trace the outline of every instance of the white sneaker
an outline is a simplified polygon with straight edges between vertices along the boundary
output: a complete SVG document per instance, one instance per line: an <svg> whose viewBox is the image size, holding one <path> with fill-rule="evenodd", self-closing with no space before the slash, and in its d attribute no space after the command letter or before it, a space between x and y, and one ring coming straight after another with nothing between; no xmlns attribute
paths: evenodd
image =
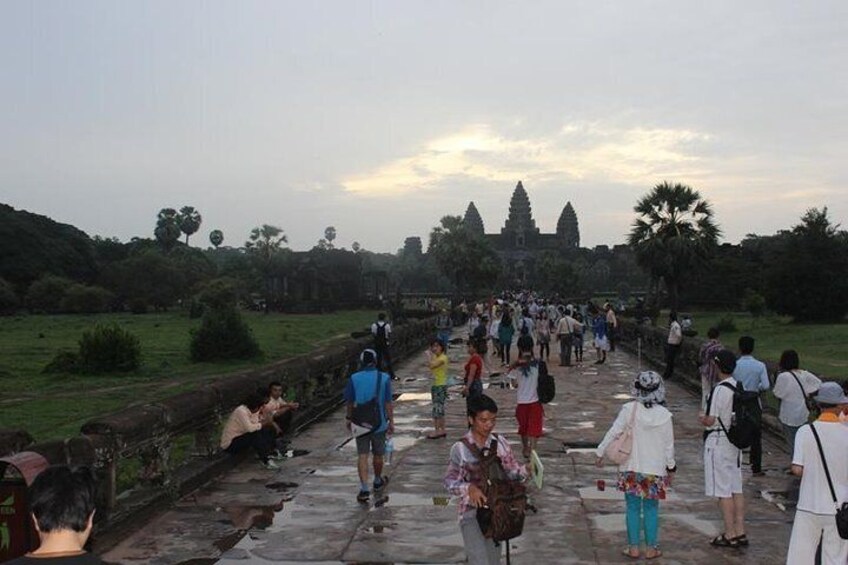
<svg viewBox="0 0 848 565"><path fill-rule="evenodd" d="M276 470L280 469L280 468L279 464L275 461L271 459L269 459L264 465L265 469L272 470Z"/></svg>

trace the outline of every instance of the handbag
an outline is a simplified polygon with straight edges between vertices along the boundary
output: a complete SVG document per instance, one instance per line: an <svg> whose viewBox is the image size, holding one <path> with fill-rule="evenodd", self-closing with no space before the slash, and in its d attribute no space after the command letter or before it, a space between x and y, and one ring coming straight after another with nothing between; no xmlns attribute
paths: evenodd
<svg viewBox="0 0 848 565"><path fill-rule="evenodd" d="M376 384L374 397L367 402L354 406L351 416L351 422L359 427L370 430L364 434L370 433L379 427L382 421L382 417L379 404L380 388L383 374L378 369L376 377Z"/></svg>
<svg viewBox="0 0 848 565"><path fill-rule="evenodd" d="M822 465L824 469L832 499L836 507L836 514L835 516L837 528L840 538L844 539L848 539L848 502L844 502L840 505L837 499L829 470L820 438L815 427L812 423L809 424L814 436L820 454Z"/></svg>
<svg viewBox="0 0 848 565"><path fill-rule="evenodd" d="M803 396L805 401L805 405L808 411L816 416L819 412L818 405L806 392L800 380L794 372L790 370L790 374L793 376L801 390Z"/></svg>
<svg viewBox="0 0 848 565"><path fill-rule="evenodd" d="M639 403L635 402L628 424L607 446L604 451L604 456L614 463L621 465L627 462L632 452L633 437L633 433L635 418Z"/></svg>

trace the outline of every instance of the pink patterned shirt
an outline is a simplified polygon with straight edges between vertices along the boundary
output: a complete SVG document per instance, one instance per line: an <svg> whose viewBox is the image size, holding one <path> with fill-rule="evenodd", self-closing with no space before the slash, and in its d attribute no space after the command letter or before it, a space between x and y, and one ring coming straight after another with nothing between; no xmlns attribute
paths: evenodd
<svg viewBox="0 0 848 565"><path fill-rule="evenodd" d="M471 483L472 470L477 464L477 458L462 441L457 441L451 448L449 464L444 479L444 485L451 494L459 497L459 513L461 518L477 510L471 505L468 495L468 490ZM497 439L497 452L504 470L512 479L525 480L528 475L526 466L517 461L509 444L503 435L497 434L492 434L486 439L485 446L490 445L492 439ZM474 439L470 429L463 438L474 444Z"/></svg>

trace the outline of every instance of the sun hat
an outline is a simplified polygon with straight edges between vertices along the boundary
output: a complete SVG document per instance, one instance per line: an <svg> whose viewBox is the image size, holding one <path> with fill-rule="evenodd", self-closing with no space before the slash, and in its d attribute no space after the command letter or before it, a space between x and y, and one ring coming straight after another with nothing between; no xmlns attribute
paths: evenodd
<svg viewBox="0 0 848 565"><path fill-rule="evenodd" d="M835 382L823 382L820 387L814 398L817 404L828 406L837 406L845 404L848 404L848 396L846 396L840 384Z"/></svg>
<svg viewBox="0 0 848 565"><path fill-rule="evenodd" d="M732 374L736 367L736 357L734 353L727 349L721 349L714 355L713 359L722 373L727 374Z"/></svg>
<svg viewBox="0 0 848 565"><path fill-rule="evenodd" d="M665 401L666 390L661 376L656 371L643 371L638 374L631 388L631 395L638 401L648 406L655 404L663 404Z"/></svg>

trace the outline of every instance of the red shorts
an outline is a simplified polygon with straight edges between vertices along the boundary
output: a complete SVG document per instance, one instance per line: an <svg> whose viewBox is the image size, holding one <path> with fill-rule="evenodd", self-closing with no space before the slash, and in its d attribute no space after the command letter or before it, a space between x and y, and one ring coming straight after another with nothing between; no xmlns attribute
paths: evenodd
<svg viewBox="0 0 848 565"><path fill-rule="evenodd" d="M517 404L516 409L516 417L518 424L518 432L520 436L526 436L538 438L542 436L543 428L544 410L540 401L528 404Z"/></svg>

